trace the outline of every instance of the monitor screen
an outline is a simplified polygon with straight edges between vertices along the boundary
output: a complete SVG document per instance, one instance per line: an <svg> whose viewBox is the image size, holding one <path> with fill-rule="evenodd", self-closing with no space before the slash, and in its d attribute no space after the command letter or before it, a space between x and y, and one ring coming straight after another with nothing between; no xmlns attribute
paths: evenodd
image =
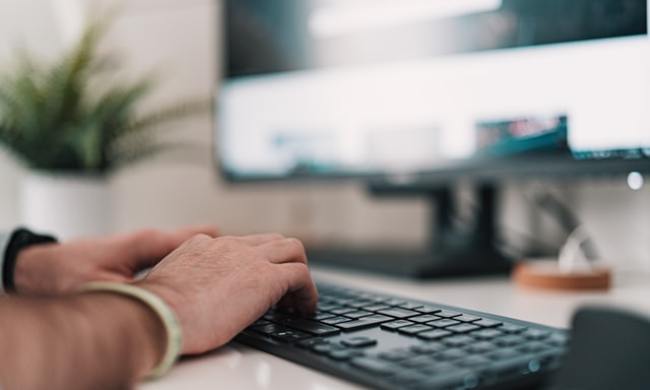
<svg viewBox="0 0 650 390"><path fill-rule="evenodd" d="M636 160L650 163L650 67L647 0L225 0L224 78L218 93L216 153L224 173L235 179L285 178L298 176L393 175L433 172L452 172L469 167L477 170L524 159L545 159L577 164L582 160Z"/></svg>

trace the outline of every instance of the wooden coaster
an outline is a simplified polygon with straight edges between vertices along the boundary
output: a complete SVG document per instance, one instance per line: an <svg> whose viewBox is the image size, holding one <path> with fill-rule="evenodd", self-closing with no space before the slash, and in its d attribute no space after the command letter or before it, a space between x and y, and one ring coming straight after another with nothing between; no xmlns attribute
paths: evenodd
<svg viewBox="0 0 650 390"><path fill-rule="evenodd" d="M523 287L528 287L559 290L605 290L609 289L611 285L612 273L609 268L601 266L596 266L587 270L577 270L569 272L560 270L557 260L522 262L514 268L512 276L516 283Z"/></svg>

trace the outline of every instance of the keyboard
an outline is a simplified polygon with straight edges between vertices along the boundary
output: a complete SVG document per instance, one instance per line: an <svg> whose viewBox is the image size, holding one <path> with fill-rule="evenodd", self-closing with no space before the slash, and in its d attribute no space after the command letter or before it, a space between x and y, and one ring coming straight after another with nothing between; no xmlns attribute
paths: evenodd
<svg viewBox="0 0 650 390"><path fill-rule="evenodd" d="M559 366L568 342L567 331L541 325L445 305L408 299L328 284L318 283L319 295L318 311L306 318L273 309L238 335L236 340L242 343L302 365L372 388L383 389L483 389L535 388L542 385Z"/></svg>

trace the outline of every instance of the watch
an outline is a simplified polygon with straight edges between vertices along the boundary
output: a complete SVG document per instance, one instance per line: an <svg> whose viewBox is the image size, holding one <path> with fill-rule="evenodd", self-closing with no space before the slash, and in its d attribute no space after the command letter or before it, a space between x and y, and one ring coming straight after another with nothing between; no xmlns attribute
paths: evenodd
<svg viewBox="0 0 650 390"><path fill-rule="evenodd" d="M4 253L4 261L2 265L2 285L7 293L15 292L14 278L14 274L17 258L20 251L30 246L51 243L55 243L58 241L53 236L40 234L35 233L25 228L17 228L11 235Z"/></svg>

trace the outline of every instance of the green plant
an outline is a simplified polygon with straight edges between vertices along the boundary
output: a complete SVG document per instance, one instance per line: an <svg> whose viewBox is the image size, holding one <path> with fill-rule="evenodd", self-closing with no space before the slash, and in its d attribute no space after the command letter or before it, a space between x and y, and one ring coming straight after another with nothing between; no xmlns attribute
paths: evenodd
<svg viewBox="0 0 650 390"><path fill-rule="evenodd" d="M153 112L139 113L139 105L151 92L155 85L153 77L146 77L139 80L118 82L115 71L120 67L114 55L99 52L99 44L107 29L107 22L93 22L88 24L78 42L57 61L49 65L41 65L30 55L24 52L19 53L15 69L0 77L0 142L31 168L38 170L103 175L117 168L160 152L172 146L155 139L154 132L163 123L191 115L205 108L206 104L188 103L166 107Z"/></svg>

